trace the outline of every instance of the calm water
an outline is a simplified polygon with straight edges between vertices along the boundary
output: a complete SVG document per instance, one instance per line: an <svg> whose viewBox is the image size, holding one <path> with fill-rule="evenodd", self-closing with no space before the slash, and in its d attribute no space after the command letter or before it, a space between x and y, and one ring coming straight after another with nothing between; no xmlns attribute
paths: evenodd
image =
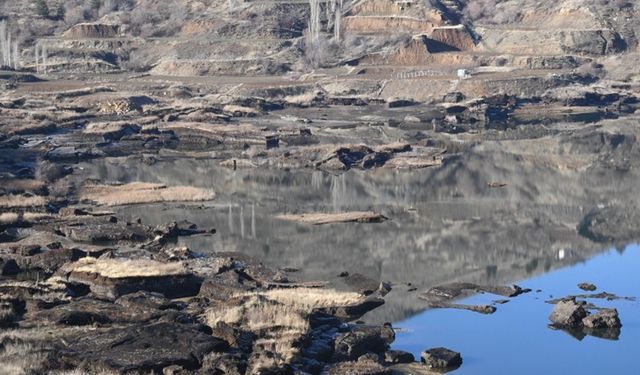
<svg viewBox="0 0 640 375"><path fill-rule="evenodd" d="M458 374L552 374L581 372L587 374L640 374L640 368L632 355L640 345L640 310L637 302L596 300L596 305L617 307L624 325L618 342L588 337L579 341L566 333L547 329L547 318L553 307L543 300L580 292L575 285L586 280L597 284L603 290L620 295L640 296L640 248L631 245L623 252L607 250L614 246L622 248L639 239L602 243L583 237L576 228L587 214L602 207L639 207L637 188L640 177L635 171L614 175L610 170L560 170L542 164L524 163L518 157L496 150L477 149L473 154L448 161L441 168L412 171L351 171L339 174L318 171L238 170L221 169L215 160L161 158L151 166L135 158L102 159L80 165L74 175L79 183L90 177L109 183L138 181L204 187L216 190L217 198L211 202L188 204L177 203L116 207L119 216L153 225L186 219L204 228L216 228L216 235L188 237L181 241L197 252L239 251L254 256L272 267L298 267L301 279L337 280L342 270L393 283L393 291L385 297L385 305L362 318L368 323L392 322L407 332L399 334L394 347L418 353L430 347L444 346L461 352L465 361ZM420 292L437 285L459 281L496 285L515 283L543 292L523 295L499 307L495 314L488 316L458 310L426 310L426 303L418 298ZM312 226L278 220L273 217L283 213L336 212L355 210L375 210L392 219L380 224L341 224ZM464 303L488 303L500 297L479 295Z"/></svg>
<svg viewBox="0 0 640 375"><path fill-rule="evenodd" d="M598 291L606 291L622 296L640 296L640 245L630 245L622 251L612 250L582 263L519 282L520 286L543 290L514 298L508 303L499 306L495 314L486 316L471 312L446 309L428 310L395 324L406 332L398 333L395 348L410 351L419 358L420 352L433 346L444 346L462 353L464 363L454 374L640 374L640 366L637 355L640 344L640 302L623 300L607 301L600 299L588 300L601 307L614 307L618 309L623 326L618 341L586 336L581 341L562 331L557 331L547 328L549 314L553 306L543 302L551 296L557 297L584 293L575 286L584 281L593 282L599 287ZM489 303L498 296L479 295L460 301L469 304Z"/></svg>

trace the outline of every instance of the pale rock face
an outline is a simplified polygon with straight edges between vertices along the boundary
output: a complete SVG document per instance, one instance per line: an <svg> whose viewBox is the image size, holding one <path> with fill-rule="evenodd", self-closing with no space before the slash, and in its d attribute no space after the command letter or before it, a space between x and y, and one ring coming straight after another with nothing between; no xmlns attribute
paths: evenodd
<svg viewBox="0 0 640 375"><path fill-rule="evenodd" d="M582 304L578 303L574 300L559 301L555 307L549 318L553 323L565 327L579 327L582 325L582 321L588 314Z"/></svg>

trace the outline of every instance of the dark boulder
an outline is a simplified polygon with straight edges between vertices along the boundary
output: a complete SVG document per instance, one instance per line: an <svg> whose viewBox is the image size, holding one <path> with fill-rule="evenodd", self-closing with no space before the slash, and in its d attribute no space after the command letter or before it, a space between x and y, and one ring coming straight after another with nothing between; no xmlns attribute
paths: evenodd
<svg viewBox="0 0 640 375"><path fill-rule="evenodd" d="M0 257L0 276L12 276L16 275L22 271L14 259L4 258Z"/></svg>
<svg viewBox="0 0 640 375"><path fill-rule="evenodd" d="M61 353L63 359L73 365L90 362L93 366L120 372L161 372L164 368L175 365L180 366L187 370L194 370L199 369L205 356L210 353L226 351L229 347L227 343L200 331L197 326L165 322L145 325L137 325L79 336L75 340L69 341L68 349Z"/></svg>
<svg viewBox="0 0 640 375"><path fill-rule="evenodd" d="M578 286L581 290L588 291L593 291L597 290L597 286L593 284L589 283L582 283L578 284Z"/></svg>
<svg viewBox="0 0 640 375"><path fill-rule="evenodd" d="M414 362L416 357L411 353L399 350L390 350L385 352L384 356L385 362L391 364L410 363Z"/></svg>
<svg viewBox="0 0 640 375"><path fill-rule="evenodd" d="M620 328L622 325L620 321L618 313L616 309L602 309L597 312L582 319L582 324L587 328L597 329L601 329Z"/></svg>
<svg viewBox="0 0 640 375"><path fill-rule="evenodd" d="M339 360L354 360L363 355L370 353L382 355L386 352L389 346L395 339L395 334L391 325L385 325L381 327L371 326L355 326L349 332L341 334L336 338L334 346L334 357Z"/></svg>
<svg viewBox="0 0 640 375"><path fill-rule="evenodd" d="M451 370L459 367L462 363L462 358L460 353L441 347L439 348L435 348L424 351L421 356L421 362L431 369L440 370Z"/></svg>
<svg viewBox="0 0 640 375"><path fill-rule="evenodd" d="M74 282L89 285L92 293L98 297L113 300L127 294L142 291L161 293L169 298L178 298L194 296L198 294L202 282L196 277L190 274L172 275L165 275L138 277L129 277L111 278L98 275L72 272L68 280Z"/></svg>

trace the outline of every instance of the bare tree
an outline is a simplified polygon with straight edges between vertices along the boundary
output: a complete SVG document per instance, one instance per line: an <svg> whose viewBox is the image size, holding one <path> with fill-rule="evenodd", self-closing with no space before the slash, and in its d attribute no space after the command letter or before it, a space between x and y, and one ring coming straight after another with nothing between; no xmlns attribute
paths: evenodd
<svg viewBox="0 0 640 375"><path fill-rule="evenodd" d="M335 4L336 8L334 12L335 17L334 24L334 37L336 41L340 41L341 37L341 24L343 8L343 0L337 0L337 3Z"/></svg>
<svg viewBox="0 0 640 375"><path fill-rule="evenodd" d="M43 71L46 76L48 65L47 67L48 61L46 60L48 60L46 44L43 44L42 47L41 54L42 52L43 70Z"/></svg>
<svg viewBox="0 0 640 375"><path fill-rule="evenodd" d="M327 30L331 30L333 27L334 39L339 42L341 38L341 23L344 10L344 0L329 0L327 4L325 9L327 24Z"/></svg>
<svg viewBox="0 0 640 375"><path fill-rule="evenodd" d="M35 58L36 72L39 73L47 74L47 52L46 45L40 42L36 42L35 46L35 50L34 54Z"/></svg>
<svg viewBox="0 0 640 375"><path fill-rule="evenodd" d="M18 70L20 67L19 47L19 45L17 41L13 43L13 66L14 70Z"/></svg>
<svg viewBox="0 0 640 375"><path fill-rule="evenodd" d="M312 42L316 42L319 40L321 24L320 26L320 15L321 11L320 6L320 0L309 0L310 8L309 33Z"/></svg>
<svg viewBox="0 0 640 375"><path fill-rule="evenodd" d="M39 56L38 45L36 42L34 49L34 57L35 63L36 73L39 73Z"/></svg>
<svg viewBox="0 0 640 375"><path fill-rule="evenodd" d="M11 38L8 32L7 28L7 24L6 20L2 20L4 21L0 21L0 52L1 62L3 66L11 66L11 54L10 50L11 46Z"/></svg>

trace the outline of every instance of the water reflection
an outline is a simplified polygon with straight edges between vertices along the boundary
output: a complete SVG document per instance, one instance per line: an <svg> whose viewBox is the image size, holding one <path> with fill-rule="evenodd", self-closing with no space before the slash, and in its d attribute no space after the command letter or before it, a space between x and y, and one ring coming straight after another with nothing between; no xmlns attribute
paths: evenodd
<svg viewBox="0 0 640 375"><path fill-rule="evenodd" d="M347 186L345 174L341 174L337 176L331 176L331 188L330 186L332 206L334 211L339 212L343 210L348 204L347 190Z"/></svg>
<svg viewBox="0 0 640 375"><path fill-rule="evenodd" d="M550 298L582 293L576 285L587 280L597 285L601 290L623 296L640 296L640 246L632 245L623 252L612 250L579 264L519 282L519 285L541 291L520 296L503 305L499 305L496 314L486 316L464 311L444 310L429 310L393 325L403 330L397 336L394 348L412 351L416 356L424 349L435 346L445 346L462 353L465 364L454 374L555 374L574 373L597 374L637 374L637 345L640 341L640 303L636 300L625 300L587 299L598 307L617 308L623 325L622 330L556 330L548 328L548 317L553 307L544 301ZM468 304L490 303L492 296L480 295L460 301Z"/></svg>
<svg viewBox="0 0 640 375"><path fill-rule="evenodd" d="M634 207L640 203L636 188L640 177L631 172L618 178L613 185L608 174L577 170L558 170L543 164L522 163L518 157L492 152L472 155L464 159L454 159L440 168L414 171L352 171L336 175L319 171L231 170L218 167L215 160L167 159L150 166L134 159L101 159L79 167L74 177L80 182L89 177L112 182L146 181L177 185L185 184L214 189L218 195L215 201L202 204L178 204L121 207L118 213L127 219L141 217L147 224L159 224L175 220L189 220L204 228L217 228L216 236L186 238L182 241L194 250L202 252L239 251L255 256L272 266L299 268L303 277L323 280L335 278L340 272L360 273L374 279L392 281L395 291L387 296L387 304L366 318L372 322L398 321L418 313L426 307L410 289L420 290L446 282L463 281L485 284L501 284L540 274L574 264L606 250L610 245L593 241L580 235L576 228L592 208L613 203ZM281 213L325 212L347 210L377 210L392 219L382 224L350 224L311 226L276 220L274 216ZM495 181L507 184L498 188L490 186Z"/></svg>

